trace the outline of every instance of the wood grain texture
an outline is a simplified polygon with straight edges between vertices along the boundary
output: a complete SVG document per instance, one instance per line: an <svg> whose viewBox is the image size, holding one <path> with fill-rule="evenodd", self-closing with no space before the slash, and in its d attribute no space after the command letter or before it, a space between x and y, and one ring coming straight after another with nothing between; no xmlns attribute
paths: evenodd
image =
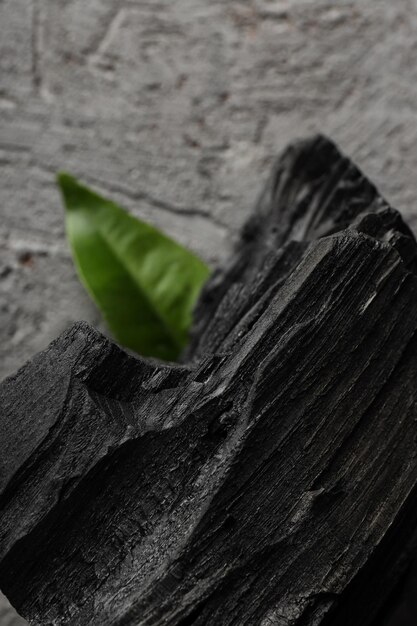
<svg viewBox="0 0 417 626"><path fill-rule="evenodd" d="M416 404L417 374L417 245L407 226L354 165L326 138L318 137L291 146L279 160L230 262L211 277L197 310L193 341L182 365L165 365L131 357L83 322L76 325L1 386L0 535L0 585L17 608L33 625L191 625L328 626L381 624L391 606L401 606L402 580L415 552L417 521Z"/></svg>
<svg viewBox="0 0 417 626"><path fill-rule="evenodd" d="M101 319L78 283L64 235L63 217L53 175L64 167L128 207L133 213L156 224L199 253L211 264L218 263L250 210L258 185L277 151L295 138L321 130L331 135L364 168L395 207L400 208L411 227L416 228L417 157L415 116L417 52L417 8L414 0L379 0L378 4L356 0L342 0L332 5L326 0L275 0L224 1L186 0L140 3L129 0L64 0L0 0L0 171L0 380L9 375L76 320L85 319L97 327Z"/></svg>

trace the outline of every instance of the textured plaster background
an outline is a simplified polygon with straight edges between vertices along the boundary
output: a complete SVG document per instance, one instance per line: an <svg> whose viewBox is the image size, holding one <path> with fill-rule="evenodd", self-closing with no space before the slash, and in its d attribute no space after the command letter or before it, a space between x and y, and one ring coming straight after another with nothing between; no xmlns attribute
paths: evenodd
<svg viewBox="0 0 417 626"><path fill-rule="evenodd" d="M417 0L346 1L302 0L142 0L0 0L0 378L10 373L75 320L85 319L97 325L100 319L77 280L64 236L63 212L54 181L56 170L66 169L122 203L136 214L157 224L214 263L224 257L235 234L251 208L276 153L294 138L318 131L327 133L364 169L394 206L402 210L417 231L415 200L417 188ZM0 603L0 626L20 624Z"/></svg>

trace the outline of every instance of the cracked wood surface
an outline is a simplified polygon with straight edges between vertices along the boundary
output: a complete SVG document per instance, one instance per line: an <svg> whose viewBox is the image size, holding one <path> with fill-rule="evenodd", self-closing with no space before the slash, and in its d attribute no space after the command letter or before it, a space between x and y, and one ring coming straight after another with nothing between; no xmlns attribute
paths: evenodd
<svg viewBox="0 0 417 626"><path fill-rule="evenodd" d="M34 625L150 625L377 626L400 623L387 619L391 610L410 610L409 595L399 584L413 557L417 539L417 404L417 245L410 230L355 166L322 136L290 147L279 160L230 262L210 279L196 312L194 340L183 365L163 365L129 356L85 323L78 323L1 386L1 434L5 447L0 463L0 583L13 602Z"/></svg>
<svg viewBox="0 0 417 626"><path fill-rule="evenodd" d="M417 166L415 117L417 57L417 9L414 0L342 1L335 6L324 0L222 1L133 2L129 0L64 0L0 0L0 165L2 173L0 243L0 378L8 375L78 318L100 326L100 318L77 281L65 241L61 203L53 181L56 170L66 168L117 199L138 215L152 221L203 255L208 262L217 263L251 208L258 186L257 180L264 179L274 155L292 138L315 131L326 131L362 165L390 201L402 211L414 229Z"/></svg>

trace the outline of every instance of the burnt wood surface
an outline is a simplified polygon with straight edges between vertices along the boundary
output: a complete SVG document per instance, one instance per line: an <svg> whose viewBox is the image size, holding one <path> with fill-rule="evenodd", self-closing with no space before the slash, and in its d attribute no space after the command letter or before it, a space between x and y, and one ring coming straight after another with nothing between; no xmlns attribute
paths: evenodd
<svg viewBox="0 0 417 626"><path fill-rule="evenodd" d="M142 625L377 626L406 613L417 623L410 598L413 576L408 574L417 539L417 280L416 275L417 245L409 229L364 176L328 139L318 137L291 146L281 156L228 265L214 272L197 305L192 340L181 365L163 364L130 356L84 322L74 326L2 384L0 394L0 586L21 614L34 625Z"/></svg>

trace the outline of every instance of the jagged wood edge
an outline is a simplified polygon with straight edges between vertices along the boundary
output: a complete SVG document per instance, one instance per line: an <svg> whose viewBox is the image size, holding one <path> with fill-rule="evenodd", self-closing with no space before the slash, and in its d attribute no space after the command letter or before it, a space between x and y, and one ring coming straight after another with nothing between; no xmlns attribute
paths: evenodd
<svg viewBox="0 0 417 626"><path fill-rule="evenodd" d="M197 624L262 623L278 623L281 618L294 624L341 623L347 606L365 624L382 604L381 587L387 592L397 579L413 541L415 499L414 422L415 365L413 352L415 327L415 246L406 227L361 174L322 137L288 150L260 203L262 218L248 249L242 243L229 269L207 287L213 304L208 323L197 317L200 338L191 351L197 365L171 368L132 359L85 326L76 327L2 387L4 440L9 443L2 466L0 582L18 608L36 624L52 623ZM378 358L371 382L377 386L366 402L388 402L407 391L407 414L395 432L402 462L388 485L385 481L377 504L386 507L377 541L355 547L359 565L332 573L346 579L338 585L318 585L297 589L319 557L313 553L298 572L292 573L293 587L285 592L290 576L287 570L281 587L269 588L282 563L301 549L295 538L302 533L302 552L309 552L305 525L323 517L327 524L333 510L339 511L347 490L326 467L310 486L293 482L275 496L283 510L262 512L278 539L253 531L254 518L249 516L253 535L243 533L250 521L236 514L233 493L245 473L252 472L260 452L284 438L284 427L301 429L292 445L299 446L312 424L296 420L284 399L270 398L268 407L284 417L281 421L255 409L268 392L264 379L278 377L288 390L294 370L299 374L311 333L324 323L321 341L334 342L325 332L334 316L331 300L337 292L353 315L344 339L367 337L369 355ZM364 442L388 451L386 440L397 421L381 407L383 420L367 415L354 426L344 423L343 440L359 443L362 427L369 437ZM354 230L309 245L308 241L347 225L330 217L340 205L349 213ZM292 199L297 220L283 217L292 179L297 190ZM242 500L250 510L262 491L263 483L253 492L243 491ZM298 241L277 252L279 230L284 238L303 232ZM269 466L271 490L279 488L279 468ZM201 560L221 563L209 577L202 567ZM280 462L295 465L287 440ZM220 323L234 302L235 325ZM270 241L267 220L280 214L279 226L268 224L274 235ZM323 184L331 200L318 217L317 210L323 206ZM357 286L347 299L342 278ZM378 575L379 592L370 593L372 574ZM312 296L311 285L320 290L325 283L331 292ZM384 345L390 347L390 360L378 353ZM303 216L295 200L311 210ZM375 327L374 314L380 314L382 328ZM232 297L218 286L228 282ZM384 557L390 567L379 576ZM339 463L336 445L331 465ZM197 360L203 344L207 357ZM375 440L376 429L382 425L385 430ZM169 552L170 566L160 561ZM322 371L315 384L324 384ZM253 549L249 559L243 551ZM299 291L309 295L300 300Z"/></svg>

